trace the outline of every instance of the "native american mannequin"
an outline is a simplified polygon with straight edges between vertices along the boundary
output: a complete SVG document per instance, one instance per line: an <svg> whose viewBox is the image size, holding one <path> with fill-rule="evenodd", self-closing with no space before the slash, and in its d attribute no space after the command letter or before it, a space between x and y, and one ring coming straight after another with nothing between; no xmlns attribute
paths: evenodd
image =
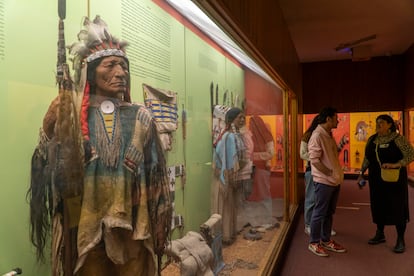
<svg viewBox="0 0 414 276"><path fill-rule="evenodd" d="M235 107L228 110L225 117L226 125L226 130L220 138L214 152L214 160L213 164L215 175L212 192L212 214L216 213L222 215L223 241L224 244L230 244L234 242L237 234L237 223L238 205L242 190L240 181L238 181L238 172L245 166L248 161L248 157L246 154L246 147L244 143L243 136L238 129L244 125L245 118L241 109Z"/></svg>
<svg viewBox="0 0 414 276"><path fill-rule="evenodd" d="M75 70L74 83L77 91L73 96L74 113L65 115L72 118L61 118L62 100L59 96L51 105L45 117L43 126L40 132L40 142L34 153L32 161L32 178L30 191L31 209L31 236L39 257L43 256L47 236L51 231L52 239L52 275L158 275L160 271L160 260L170 234L171 206L166 175L166 164L152 115L144 106L131 103L129 87L129 64L125 52L126 43L118 40L111 35L106 24L97 16L92 23L87 17L84 22L85 29L78 34L79 41L69 47ZM78 196L69 195L69 199L59 187L59 175L76 167L72 160L62 160L61 151L76 152L80 149L67 149L56 140L56 131L62 123L73 123L73 128L80 133L81 141L80 146L82 154L81 189ZM65 234L66 228L70 228L69 234ZM68 247L72 251L67 255Z"/></svg>

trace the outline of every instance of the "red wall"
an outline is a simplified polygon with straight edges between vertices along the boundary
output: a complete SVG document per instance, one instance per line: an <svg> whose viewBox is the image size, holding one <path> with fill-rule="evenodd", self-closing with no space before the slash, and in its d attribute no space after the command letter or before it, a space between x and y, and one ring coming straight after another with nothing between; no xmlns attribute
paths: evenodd
<svg viewBox="0 0 414 276"><path fill-rule="evenodd" d="M246 68L245 71L245 87L246 109L246 115L278 115L283 114L283 94L281 90L273 84L265 80L250 70Z"/></svg>

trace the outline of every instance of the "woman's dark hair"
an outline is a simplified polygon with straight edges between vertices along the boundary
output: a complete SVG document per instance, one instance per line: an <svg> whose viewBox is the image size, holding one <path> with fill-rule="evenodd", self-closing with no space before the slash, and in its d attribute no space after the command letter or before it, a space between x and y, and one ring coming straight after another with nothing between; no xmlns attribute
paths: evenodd
<svg viewBox="0 0 414 276"><path fill-rule="evenodd" d="M386 114L383 114L379 115L376 119L376 121L381 120L387 121L386 122L391 124L390 131L392 132L396 132L397 130L396 124L393 118L390 116Z"/></svg>
<svg viewBox="0 0 414 276"><path fill-rule="evenodd" d="M337 115L337 110L335 108L331 107L324 107L320 112L318 116L319 118L319 123L321 124L326 123L328 117L332 118L336 113Z"/></svg>
<svg viewBox="0 0 414 276"><path fill-rule="evenodd" d="M308 142L312 134L312 133L316 128L319 124L319 115L315 116L311 123L311 124L308 128L303 135L301 140L305 142Z"/></svg>

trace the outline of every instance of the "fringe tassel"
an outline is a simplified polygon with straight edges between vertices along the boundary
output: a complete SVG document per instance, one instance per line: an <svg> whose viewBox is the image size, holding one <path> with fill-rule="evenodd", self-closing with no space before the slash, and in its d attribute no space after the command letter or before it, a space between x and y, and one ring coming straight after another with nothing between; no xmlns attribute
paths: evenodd
<svg viewBox="0 0 414 276"><path fill-rule="evenodd" d="M171 239L171 230L172 208L166 168L166 162L164 155L154 122L153 120L150 126L150 135L151 139L150 144L155 144L156 154L156 159L145 160L147 172L147 188L149 191L148 205L150 213L152 235L154 238L154 249L160 260L168 243ZM148 153L144 155L147 157L152 155Z"/></svg>

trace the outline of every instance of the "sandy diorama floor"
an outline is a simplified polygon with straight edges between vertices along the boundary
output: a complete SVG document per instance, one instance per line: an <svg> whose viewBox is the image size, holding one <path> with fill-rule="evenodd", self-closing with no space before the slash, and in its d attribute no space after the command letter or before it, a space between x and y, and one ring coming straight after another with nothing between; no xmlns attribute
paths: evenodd
<svg viewBox="0 0 414 276"><path fill-rule="evenodd" d="M273 203L273 212L274 223L265 227L260 226L256 227L248 226L244 227L238 235L234 243L228 246L223 246L222 251L224 266L217 275L222 276L230 276L234 275L241 276L257 276L266 263L264 257L270 248L269 248L272 243L279 235L279 229L281 224L283 224L280 214L280 209L274 207L280 207L281 202ZM162 271L162 276L180 276L180 264L172 262ZM256 240L246 239L246 236L251 238L255 235L260 236L260 239Z"/></svg>
<svg viewBox="0 0 414 276"><path fill-rule="evenodd" d="M246 240L243 236L250 231L251 227L247 227L238 235L236 240L232 245L223 247L222 251L223 259L225 265L218 274L220 276L239 275L237 276L250 276L257 275L262 265L264 265L263 258L272 241L278 233L279 225L277 222L276 227L266 230L260 228L258 233L262 236L260 240ZM162 276L179 276L180 272L179 263L170 263L162 272Z"/></svg>

